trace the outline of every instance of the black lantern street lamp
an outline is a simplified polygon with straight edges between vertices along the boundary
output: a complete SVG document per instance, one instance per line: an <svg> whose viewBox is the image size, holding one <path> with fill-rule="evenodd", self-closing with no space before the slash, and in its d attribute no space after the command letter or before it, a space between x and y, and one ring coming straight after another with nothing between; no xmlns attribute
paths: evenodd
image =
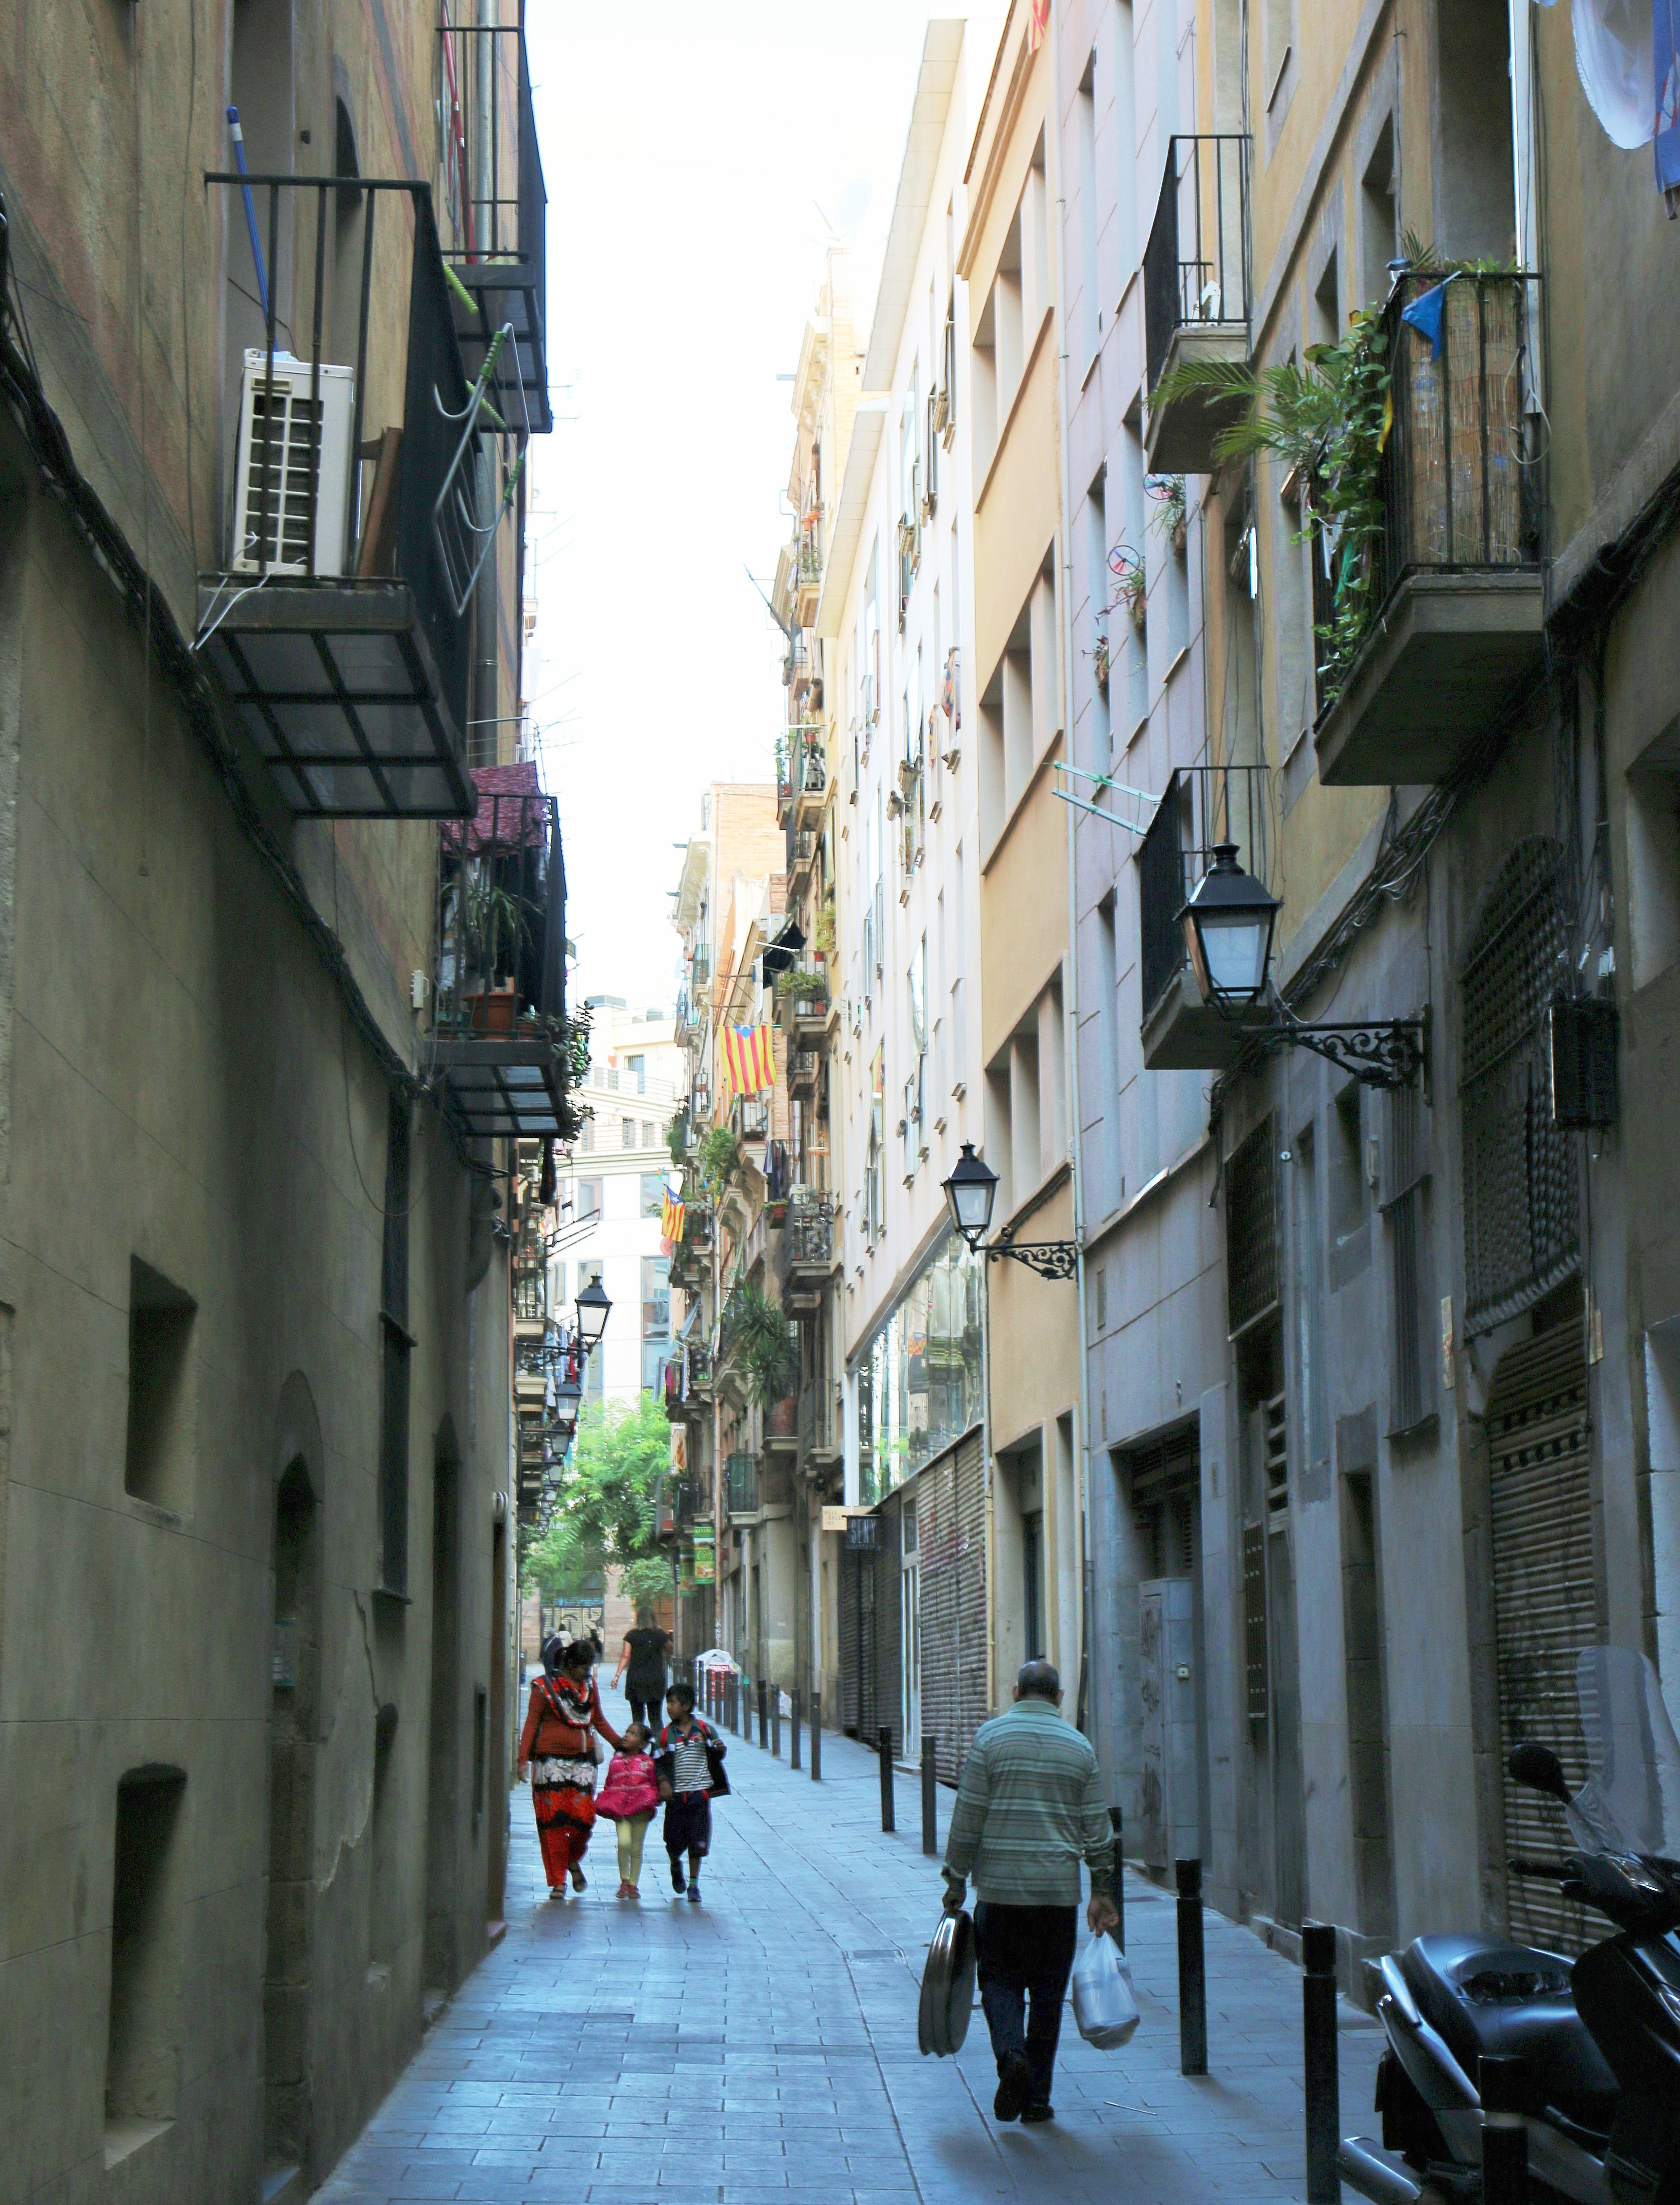
<svg viewBox="0 0 1680 2205"><path fill-rule="evenodd" d="M601 1342L612 1304L598 1275L579 1292L577 1302L578 1340L586 1354Z"/></svg>
<svg viewBox="0 0 1680 2205"><path fill-rule="evenodd" d="M964 1143L959 1161L943 1184L953 1227L973 1252L992 1262L1008 1256L1048 1279L1072 1279L1076 1275L1077 1251L1075 1241L1018 1244L1007 1232L994 1242L986 1244L999 1178L976 1154L972 1143Z"/></svg>
<svg viewBox="0 0 1680 2205"><path fill-rule="evenodd" d="M1366 1085L1404 1087L1427 1069L1428 1016L1363 1022L1301 1020L1270 985L1269 967L1278 900L1237 864L1238 846L1228 841L1214 846L1214 860L1180 912L1188 954L1204 1002L1232 1019L1245 1039L1269 1055L1291 1045L1309 1048ZM1255 1018L1256 1011L1269 1012L1269 1018Z"/></svg>

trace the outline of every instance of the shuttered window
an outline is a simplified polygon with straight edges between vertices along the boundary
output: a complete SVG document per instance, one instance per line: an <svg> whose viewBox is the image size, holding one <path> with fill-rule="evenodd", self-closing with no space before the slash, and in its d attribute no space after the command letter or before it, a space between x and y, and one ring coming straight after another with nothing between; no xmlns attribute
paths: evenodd
<svg viewBox="0 0 1680 2205"><path fill-rule="evenodd" d="M1279 1305L1279 1299L1278 1121L1273 1112L1238 1145L1226 1166L1225 1179L1229 1331L1233 1337Z"/></svg>
<svg viewBox="0 0 1680 2205"><path fill-rule="evenodd" d="M1502 1770L1515 1744L1532 1740L1558 1753L1572 1792L1588 1774L1574 1679L1577 1656L1598 1638L1588 1435L1588 1370L1579 1318L1548 1329L1506 1352L1497 1369L1486 1418L1490 1450L1492 1550ZM1509 1920L1513 1938L1574 1953L1586 1937L1580 1908L1564 1902L1555 1886L1513 1877L1509 1880ZM1503 1774L1505 1857L1557 1858L1568 1846L1558 1805Z"/></svg>

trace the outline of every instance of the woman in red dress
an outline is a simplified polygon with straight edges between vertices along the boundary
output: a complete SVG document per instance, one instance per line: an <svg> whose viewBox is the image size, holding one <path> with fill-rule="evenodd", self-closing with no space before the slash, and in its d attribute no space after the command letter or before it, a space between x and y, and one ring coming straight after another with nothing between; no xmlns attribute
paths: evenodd
<svg viewBox="0 0 1680 2205"><path fill-rule="evenodd" d="M596 1748L590 1732L597 1732L616 1750L621 1740L603 1718L594 1668L595 1646L587 1637L565 1648L555 1636L543 1647L543 1675L534 1680L519 1750L519 1774L522 1779L529 1764L537 1823L551 1897L563 1896L568 1869L574 1888L581 1892L587 1883L580 1865L595 1817Z"/></svg>

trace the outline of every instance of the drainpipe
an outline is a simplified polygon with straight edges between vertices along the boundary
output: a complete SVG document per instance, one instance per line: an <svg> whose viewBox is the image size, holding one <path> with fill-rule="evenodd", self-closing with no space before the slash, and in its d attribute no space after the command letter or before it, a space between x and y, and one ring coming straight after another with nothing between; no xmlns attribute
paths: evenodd
<svg viewBox="0 0 1680 2205"><path fill-rule="evenodd" d="M1066 1045L1078 1330L1079 1424L1075 1449L1080 1601L1079 1645L1081 1686L1075 1703L1083 1727L1090 1721L1089 1693L1084 1684L1089 1667L1090 1555L1089 1501L1090 1394L1087 1322L1087 1290L1079 1069L1077 859L1074 807L1069 803L1066 812L1068 951L1065 993ZM1056 211L1053 248L1059 343L1059 427L1061 559L1060 610L1064 760L1072 763L1075 657L1071 517L1069 359L1064 253L1066 216L1060 112L1056 106L1060 82L1060 8L1051 6L1048 48L1053 111L1046 146L1054 163L1054 204Z"/></svg>

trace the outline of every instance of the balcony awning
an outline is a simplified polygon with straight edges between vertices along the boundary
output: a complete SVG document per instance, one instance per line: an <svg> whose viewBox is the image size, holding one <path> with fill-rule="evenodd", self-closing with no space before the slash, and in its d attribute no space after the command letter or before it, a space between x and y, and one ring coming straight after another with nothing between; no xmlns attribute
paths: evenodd
<svg viewBox="0 0 1680 2205"><path fill-rule="evenodd" d="M269 764L284 799L300 814L338 817L452 817L472 811L476 796L460 756L461 746L413 593L404 583L336 578L310 582L270 581L229 600L229 583L200 586L200 627L211 630L204 650L242 727Z"/></svg>
<svg viewBox="0 0 1680 2205"><path fill-rule="evenodd" d="M472 1138L560 1138L563 1132L562 1085L555 1043L547 1037L474 1037L437 1039L434 1060L445 1081L451 1108Z"/></svg>

